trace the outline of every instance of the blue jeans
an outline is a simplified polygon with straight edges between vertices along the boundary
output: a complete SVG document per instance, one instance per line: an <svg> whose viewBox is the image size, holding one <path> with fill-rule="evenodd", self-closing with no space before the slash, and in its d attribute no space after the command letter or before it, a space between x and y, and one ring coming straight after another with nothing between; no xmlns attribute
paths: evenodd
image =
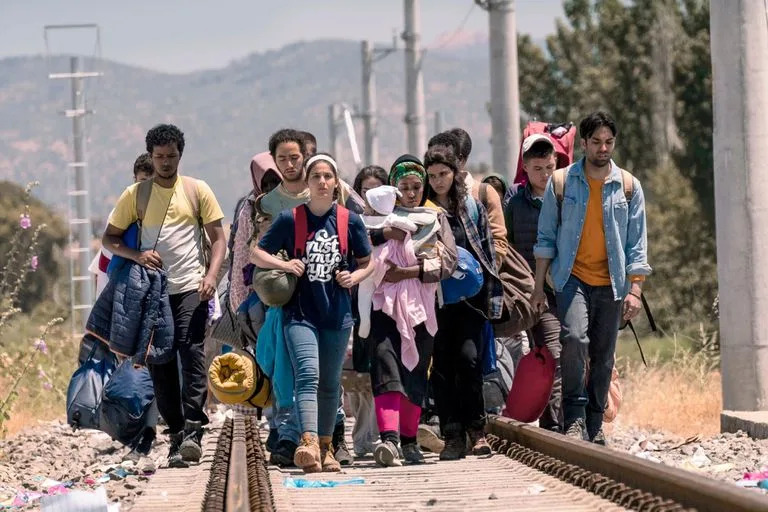
<svg viewBox="0 0 768 512"><path fill-rule="evenodd" d="M350 334L351 328L339 330L319 330L307 322L290 322L285 327L285 337L294 372L295 384L295 404L301 431L315 433L321 436L331 436L335 426L338 408L342 367Z"/></svg>
<svg viewBox="0 0 768 512"><path fill-rule="evenodd" d="M621 313L622 300L614 300L612 286L591 286L571 275L562 291L557 294L557 311L561 326L562 350L560 360L562 375L563 411L565 430L579 418L585 419L588 435L591 440L601 427L614 361L615 349ZM585 383L587 359L589 362L589 378Z"/></svg>
<svg viewBox="0 0 768 512"><path fill-rule="evenodd" d="M269 414L266 414L268 418L269 428L278 430L278 441L289 440L297 445L300 437L299 427L295 410L295 406L276 409L272 406L268 408Z"/></svg>

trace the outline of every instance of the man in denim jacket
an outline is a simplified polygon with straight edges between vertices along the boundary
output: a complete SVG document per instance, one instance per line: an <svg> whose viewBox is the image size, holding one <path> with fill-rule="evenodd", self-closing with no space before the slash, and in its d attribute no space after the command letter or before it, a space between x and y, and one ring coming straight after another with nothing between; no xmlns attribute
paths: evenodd
<svg viewBox="0 0 768 512"><path fill-rule="evenodd" d="M615 146L617 130L614 120L605 112L594 112L581 121L579 130L584 157L566 169L561 201L557 196L551 178L547 185L538 224L537 244L534 248L536 263L536 282L532 302L543 310L546 306L544 286L549 269L556 293L558 316L562 325L561 340L563 347L561 355L564 423L567 435L605 445L602 421L614 360L615 347L620 321L633 319L641 309L640 297L644 278L652 271L647 262L647 240L644 195L639 181L633 178L630 198L625 193L622 170L610 159ZM589 359L589 378L585 378Z"/></svg>

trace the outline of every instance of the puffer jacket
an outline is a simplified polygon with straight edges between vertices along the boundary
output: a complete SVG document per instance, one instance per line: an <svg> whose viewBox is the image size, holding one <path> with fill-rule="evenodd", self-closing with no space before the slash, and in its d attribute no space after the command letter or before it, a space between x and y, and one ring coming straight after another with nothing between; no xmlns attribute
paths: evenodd
<svg viewBox="0 0 768 512"><path fill-rule="evenodd" d="M518 185L511 189L511 194L504 210L505 219L507 230L507 237L509 244L523 256L534 271L536 266L533 248L537 241L538 219L541 207L534 202L529 185Z"/></svg>
<svg viewBox="0 0 768 512"><path fill-rule="evenodd" d="M107 343L112 351L119 355L133 358L134 364L161 364L170 361L174 353L174 324L166 284L166 272L150 270L132 261L127 261L110 275L110 280L94 305L86 324L86 331Z"/></svg>

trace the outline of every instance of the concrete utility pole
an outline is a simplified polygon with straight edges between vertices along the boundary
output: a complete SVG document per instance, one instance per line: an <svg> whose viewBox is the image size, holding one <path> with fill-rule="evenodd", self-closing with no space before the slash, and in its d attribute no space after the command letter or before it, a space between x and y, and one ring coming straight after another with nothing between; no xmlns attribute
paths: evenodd
<svg viewBox="0 0 768 512"><path fill-rule="evenodd" d="M91 243L93 238L90 209L88 166L86 158L84 117L93 112L86 109L84 86L84 79L101 76L100 72L83 72L83 61L81 57L70 57L70 73L57 73L49 74L49 79L70 79L72 88L72 108L63 112L65 116L72 119L73 139L73 160L68 166L73 175L67 177L68 189L70 268L70 297L72 334L76 337L81 336L93 304L93 277L89 270L91 259ZM44 35L47 49L49 31L59 29L92 29L96 31L97 48L100 46L100 28L94 24L77 24L75 25L49 25L44 27Z"/></svg>
<svg viewBox="0 0 768 512"><path fill-rule="evenodd" d="M439 111L435 111L434 118L434 134L439 134L442 130L442 113Z"/></svg>
<svg viewBox="0 0 768 512"><path fill-rule="evenodd" d="M334 158L338 158L337 127L337 123L340 116L340 108L338 104L332 104L328 106L329 118L329 150L334 157Z"/></svg>
<svg viewBox="0 0 768 512"><path fill-rule="evenodd" d="M420 12L418 0L405 0L405 30L402 35L405 45L406 106L406 116L408 151L412 154L421 158L425 152L426 144L425 109L423 78L421 66L422 62L422 53L420 49Z"/></svg>
<svg viewBox="0 0 768 512"><path fill-rule="evenodd" d="M713 71L715 191L723 409L720 426L728 432L740 428L757 437L768 437L768 298L768 226L765 199L768 195L768 175L763 168L768 158L768 88L768 28L764 3L751 0L712 0L710 5L711 53Z"/></svg>
<svg viewBox="0 0 768 512"><path fill-rule="evenodd" d="M364 166L378 164L378 138L377 109L374 68L373 64L397 50L397 40L395 36L392 47L386 48L375 48L370 41L362 41L361 45L362 63L362 105L359 117L363 118L364 138Z"/></svg>
<svg viewBox="0 0 768 512"><path fill-rule="evenodd" d="M376 101L375 82L373 66L373 46L370 41L362 41L361 45L362 61L362 110L361 115L363 119L364 129L364 165L372 165L378 161L378 139L376 113Z"/></svg>
<svg viewBox="0 0 768 512"><path fill-rule="evenodd" d="M516 19L513 0L475 0L477 4L488 11L489 23L490 71L490 109L492 133L491 141L493 171L505 176L512 182L515 170L520 143L520 124Z"/></svg>

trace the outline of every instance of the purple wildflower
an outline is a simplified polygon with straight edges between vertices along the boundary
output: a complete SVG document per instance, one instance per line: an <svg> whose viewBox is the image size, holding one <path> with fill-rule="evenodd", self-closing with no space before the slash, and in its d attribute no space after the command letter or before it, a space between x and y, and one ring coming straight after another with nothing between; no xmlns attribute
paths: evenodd
<svg viewBox="0 0 768 512"><path fill-rule="evenodd" d="M31 258L30 263L30 268L32 271L36 271L39 265L39 260L37 255L33 255Z"/></svg>
<svg viewBox="0 0 768 512"><path fill-rule="evenodd" d="M21 228L26 230L26 229L30 228L32 224L31 221L29 214L25 213L20 215L20 219L19 224Z"/></svg>
<svg viewBox="0 0 768 512"><path fill-rule="evenodd" d="M45 342L42 338L38 339L34 342L34 348L44 354L47 354L48 350L47 344Z"/></svg>
<svg viewBox="0 0 768 512"><path fill-rule="evenodd" d="M47 378L47 374L45 373L43 369L39 369L38 371L38 375L40 379L45 379Z"/></svg>
<svg viewBox="0 0 768 512"><path fill-rule="evenodd" d="M44 389L49 391L53 389L53 385L50 382L46 381L42 383L42 386Z"/></svg>

